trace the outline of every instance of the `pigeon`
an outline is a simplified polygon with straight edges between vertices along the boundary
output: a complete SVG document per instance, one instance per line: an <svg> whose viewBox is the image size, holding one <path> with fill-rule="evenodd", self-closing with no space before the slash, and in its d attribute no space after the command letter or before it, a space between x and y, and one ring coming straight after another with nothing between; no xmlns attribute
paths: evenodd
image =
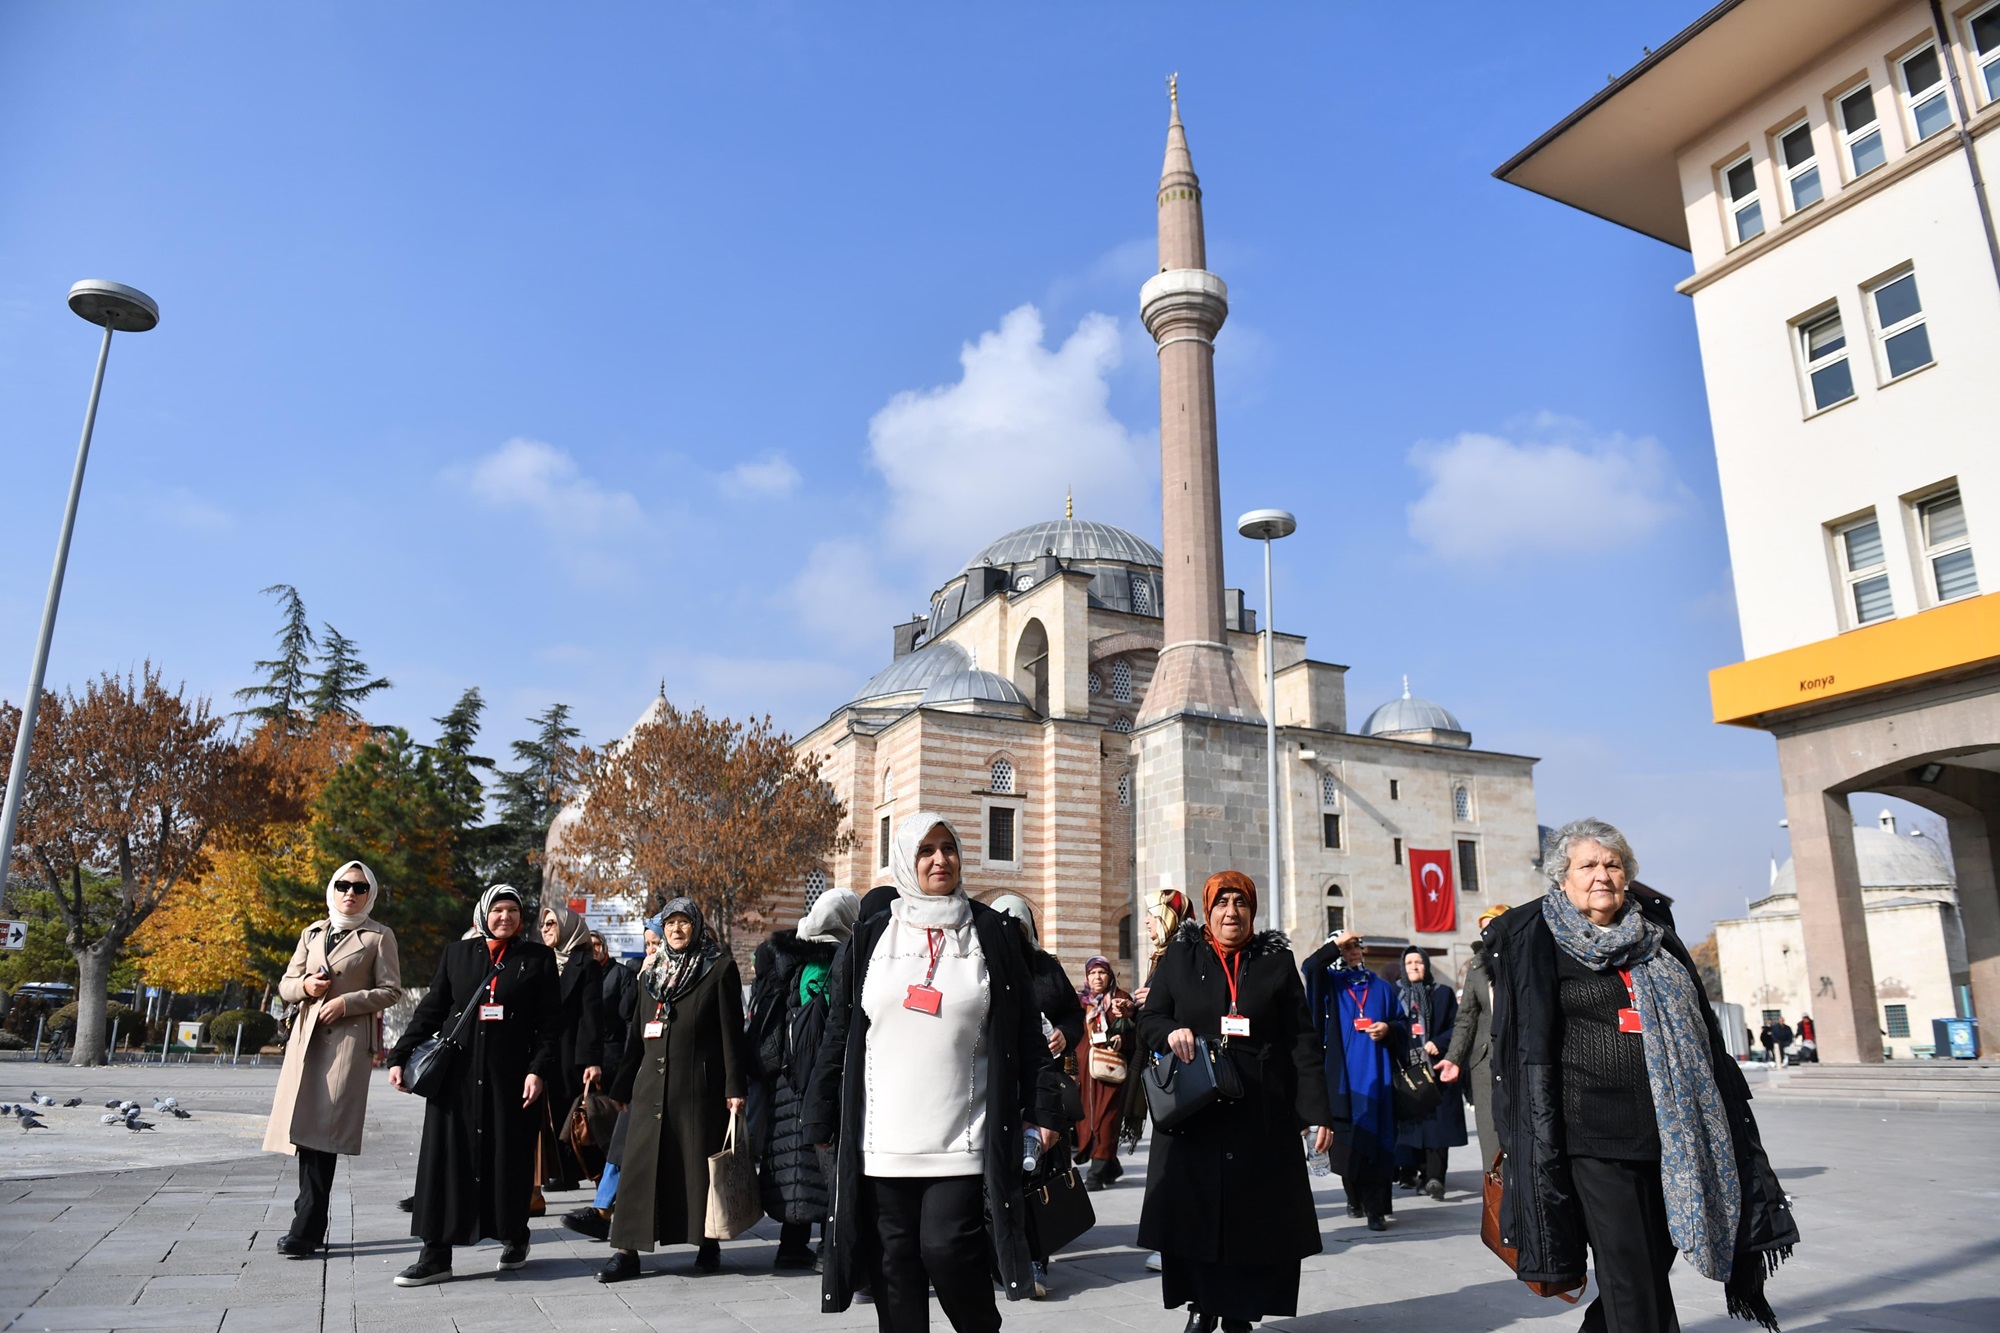
<svg viewBox="0 0 2000 1333"><path fill-rule="evenodd" d="M21 1126L24 1131L49 1128L49 1127L32 1113L27 1113L20 1117Z"/></svg>
<svg viewBox="0 0 2000 1333"><path fill-rule="evenodd" d="M67 1108L74 1108L82 1105L84 1099L80 1097L73 1097L63 1102L62 1105Z"/></svg>
<svg viewBox="0 0 2000 1333"><path fill-rule="evenodd" d="M57 1103L54 1098L45 1096L36 1091L31 1091L30 1098L32 1104L43 1106L53 1106Z"/></svg>
<svg viewBox="0 0 2000 1333"><path fill-rule="evenodd" d="M123 1123L125 1118L122 1114L110 1112L100 1116L100 1123L104 1125L114 1125Z"/></svg>
<svg viewBox="0 0 2000 1333"><path fill-rule="evenodd" d="M155 1129L153 1124L133 1116L125 1121L127 1128L135 1132Z"/></svg>
<svg viewBox="0 0 2000 1333"><path fill-rule="evenodd" d="M156 1111L171 1111L179 1106L177 1098L172 1096L162 1098L155 1097L152 1108Z"/></svg>
<svg viewBox="0 0 2000 1333"><path fill-rule="evenodd" d="M176 1106L165 1108L166 1111L178 1119L185 1120L192 1118L190 1113Z"/></svg>
<svg viewBox="0 0 2000 1333"><path fill-rule="evenodd" d="M124 1103L121 1099L115 1098L105 1102L104 1107L114 1109L122 1109Z"/></svg>

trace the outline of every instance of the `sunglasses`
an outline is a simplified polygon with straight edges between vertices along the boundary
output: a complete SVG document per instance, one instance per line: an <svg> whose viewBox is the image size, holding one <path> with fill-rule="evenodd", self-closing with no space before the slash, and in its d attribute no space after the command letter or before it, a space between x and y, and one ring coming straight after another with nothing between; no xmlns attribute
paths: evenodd
<svg viewBox="0 0 2000 1333"><path fill-rule="evenodd" d="M364 895L370 890L367 882L336 881L334 885L335 892L342 894Z"/></svg>

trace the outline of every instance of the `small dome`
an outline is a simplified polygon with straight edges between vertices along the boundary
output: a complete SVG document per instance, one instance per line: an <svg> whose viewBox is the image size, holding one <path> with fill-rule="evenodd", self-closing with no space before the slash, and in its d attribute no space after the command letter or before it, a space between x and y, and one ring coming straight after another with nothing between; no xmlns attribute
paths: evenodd
<svg viewBox="0 0 2000 1333"><path fill-rule="evenodd" d="M968 668L940 678L926 690L920 701L920 706L935 707L956 704L997 704L1032 707L1032 702L1013 682L993 672Z"/></svg>
<svg viewBox="0 0 2000 1333"><path fill-rule="evenodd" d="M1865 890L1888 889L1956 889L1955 870L1941 848L1928 836L1899 835L1894 829L1858 825L1852 830L1860 888ZM1770 887L1770 896L1791 896L1797 893L1793 861L1788 858L1778 870Z"/></svg>
<svg viewBox="0 0 2000 1333"><path fill-rule="evenodd" d="M1464 732L1464 728L1451 712L1435 702L1410 695L1408 677L1404 677L1404 695L1380 706L1370 713L1360 729L1362 735L1392 737L1408 733L1429 732Z"/></svg>
<svg viewBox="0 0 2000 1333"><path fill-rule="evenodd" d="M925 691L942 679L972 668L971 654L955 642L944 640L901 657L869 679L848 701L853 704Z"/></svg>
<svg viewBox="0 0 2000 1333"><path fill-rule="evenodd" d="M1042 522L1023 527L996 539L967 562L962 573L987 565L1004 567L1031 562L1050 552L1065 561L1110 561L1159 568L1165 564L1162 551L1129 531L1107 524L1085 520L1063 519Z"/></svg>

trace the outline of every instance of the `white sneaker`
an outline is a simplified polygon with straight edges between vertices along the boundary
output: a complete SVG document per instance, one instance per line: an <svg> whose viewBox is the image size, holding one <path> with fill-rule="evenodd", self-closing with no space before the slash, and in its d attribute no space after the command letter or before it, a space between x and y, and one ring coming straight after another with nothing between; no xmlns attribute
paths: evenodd
<svg viewBox="0 0 2000 1333"><path fill-rule="evenodd" d="M1160 1252L1152 1252L1147 1257L1144 1264L1145 1271L1157 1273L1162 1271L1162 1261Z"/></svg>

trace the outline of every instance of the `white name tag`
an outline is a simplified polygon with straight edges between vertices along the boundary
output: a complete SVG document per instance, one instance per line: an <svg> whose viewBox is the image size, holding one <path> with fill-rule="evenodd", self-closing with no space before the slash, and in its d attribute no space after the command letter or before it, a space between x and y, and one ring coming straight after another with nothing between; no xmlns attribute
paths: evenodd
<svg viewBox="0 0 2000 1333"><path fill-rule="evenodd" d="M1246 1016L1236 1015L1224 1015L1221 1020L1221 1031L1224 1036L1235 1037L1249 1037L1251 1033L1251 1022Z"/></svg>
<svg viewBox="0 0 2000 1333"><path fill-rule="evenodd" d="M479 1012L480 1021L499 1021L504 1019L504 1006L495 1003L491 1004L481 1004Z"/></svg>
<svg viewBox="0 0 2000 1333"><path fill-rule="evenodd" d="M663 1021L656 1020L645 1023L643 1031L643 1036L648 1039L658 1038L663 1035L665 1026Z"/></svg>

